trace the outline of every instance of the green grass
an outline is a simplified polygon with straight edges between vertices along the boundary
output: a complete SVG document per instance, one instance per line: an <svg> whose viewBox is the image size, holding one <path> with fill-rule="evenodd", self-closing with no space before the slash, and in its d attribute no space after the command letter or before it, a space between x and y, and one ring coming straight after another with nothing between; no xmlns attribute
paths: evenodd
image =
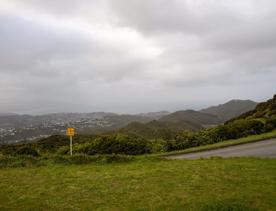
<svg viewBox="0 0 276 211"><path fill-rule="evenodd" d="M237 145L247 143L254 142L276 137L276 130L274 130L274 131L257 135L253 135L237 139L229 140L224 141L213 144L204 145L196 147L194 147L182 150L159 154L164 156L168 155L185 154L195 152L204 151L208 150L221 148L229 146Z"/></svg>
<svg viewBox="0 0 276 211"><path fill-rule="evenodd" d="M0 210L255 210L276 210L276 159L241 158L223 159L176 160L154 159L150 160L145 158L125 163L78 165L52 165L40 167L10 168L0 168Z"/></svg>
<svg viewBox="0 0 276 211"><path fill-rule="evenodd" d="M44 154L44 155L36 157L25 155L16 156L8 155L0 155L0 168L15 167L34 167L47 166L59 164L65 165L80 164L87 164L91 163L98 164L102 164L123 162L127 162L144 159L145 156L134 156L114 154L104 155L94 155L92 156L84 154L74 154L73 156L67 155ZM150 159L158 159L158 156L154 156ZM149 159L151 158L146 158Z"/></svg>

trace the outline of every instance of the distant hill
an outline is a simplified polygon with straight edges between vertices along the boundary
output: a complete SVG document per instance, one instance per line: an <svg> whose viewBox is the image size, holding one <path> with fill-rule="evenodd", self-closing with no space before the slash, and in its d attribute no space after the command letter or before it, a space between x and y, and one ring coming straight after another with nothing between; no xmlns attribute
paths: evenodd
<svg viewBox="0 0 276 211"><path fill-rule="evenodd" d="M150 117L156 119L156 120L161 118L162 117L170 114L170 112L166 111L160 111L158 112L154 112L144 113L138 114L139 116Z"/></svg>
<svg viewBox="0 0 276 211"><path fill-rule="evenodd" d="M249 100L233 100L224 104L207 108L200 111L188 110L179 111L172 113L165 111L163 111L137 114L135 115L110 113L103 112L85 113L59 113L40 115L19 115L8 113L0 113L0 143L5 143L20 142L26 140L33 140L55 134L65 134L67 126L74 127L79 134L99 134L118 130L127 133L138 134L148 138L173 135L176 131L183 130L190 130L195 131L204 128L212 127L216 125L221 124L228 120L252 109L258 104ZM266 104L260 104L260 106L266 106ZM257 116L261 116L260 111Z"/></svg>
<svg viewBox="0 0 276 211"><path fill-rule="evenodd" d="M5 116L14 116L18 114L13 113L0 113L0 117Z"/></svg>
<svg viewBox="0 0 276 211"><path fill-rule="evenodd" d="M221 124L230 119L255 108L257 104L256 102L248 100L232 100L222 105L214 106L200 110L201 111L187 110L179 111L163 116L157 120L144 123L140 121L141 122L132 122L117 131L124 133L142 136L146 138L163 138L168 139L172 138L178 132L182 130L198 131L204 128L212 127L216 125Z"/></svg>
<svg viewBox="0 0 276 211"><path fill-rule="evenodd" d="M192 110L186 110L184 111L179 111L166 115L162 117L158 120L151 121L146 123L137 122L133 122L122 128L117 131L118 132L130 135L137 135L141 136L145 138L162 138L168 140L173 139L178 132L184 130L197 131L202 129L211 125L216 125L222 122L214 115L203 113Z"/></svg>
<svg viewBox="0 0 276 211"><path fill-rule="evenodd" d="M176 123L181 121L185 121L194 123L200 125L214 125L222 123L222 122L216 115L210 114L205 113L192 110L185 110L183 111L178 111L170 114L159 119L159 121L164 122L172 122Z"/></svg>
<svg viewBox="0 0 276 211"><path fill-rule="evenodd" d="M119 130L118 131L118 132L130 135L137 135L141 136L145 138L158 138L169 139L173 139L178 132L184 130L197 131L204 128L201 125L196 123L187 121L183 121L171 122L154 120L150 122L146 123L133 122L124 127Z"/></svg>
<svg viewBox="0 0 276 211"><path fill-rule="evenodd" d="M260 103L252 110L240 115L241 116L239 116L228 121L228 122L232 122L238 119L252 119L261 118L272 119L276 119L276 93L273 98L268 100L268 101Z"/></svg>
<svg viewBox="0 0 276 211"><path fill-rule="evenodd" d="M145 116L137 115L121 114L123 115L110 116L106 116L104 119L110 123L110 126L106 128L109 130L117 129L123 127L132 122L136 122L145 123L149 122L155 119L155 117Z"/></svg>
<svg viewBox="0 0 276 211"><path fill-rule="evenodd" d="M221 104L217 106L212 106L208 108L200 110L200 112L211 114L215 115L224 122L228 120L238 116L244 113L254 109L256 107L257 103L253 101L249 100L232 100L224 104Z"/></svg>

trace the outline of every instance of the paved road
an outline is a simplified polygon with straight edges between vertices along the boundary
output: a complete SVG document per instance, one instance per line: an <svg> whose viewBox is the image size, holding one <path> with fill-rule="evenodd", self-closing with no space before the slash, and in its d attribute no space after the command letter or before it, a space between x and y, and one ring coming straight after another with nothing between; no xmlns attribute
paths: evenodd
<svg viewBox="0 0 276 211"><path fill-rule="evenodd" d="M205 151L192 153L175 155L168 156L167 158L172 159L173 159L196 158L216 156L227 157L240 157L244 156L253 157L251 156L258 157L265 157L276 158L276 139L270 139L266 140L253 143L242 144L242 145L231 146L223 148Z"/></svg>

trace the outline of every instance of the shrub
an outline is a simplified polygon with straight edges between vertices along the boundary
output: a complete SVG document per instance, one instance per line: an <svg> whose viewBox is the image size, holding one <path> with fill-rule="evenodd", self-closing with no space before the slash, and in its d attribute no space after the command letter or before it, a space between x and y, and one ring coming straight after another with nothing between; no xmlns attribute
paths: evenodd
<svg viewBox="0 0 276 211"><path fill-rule="evenodd" d="M151 148L151 153L162 152L168 151L166 149L167 141L166 141L162 139L153 139L155 140L151 140L149 146L150 150Z"/></svg>
<svg viewBox="0 0 276 211"><path fill-rule="evenodd" d="M27 155L36 157L40 156L40 155L37 150L29 146L24 146L20 148L15 152L15 155Z"/></svg>
<svg viewBox="0 0 276 211"><path fill-rule="evenodd" d="M62 146L64 147L60 147L57 151L56 154L62 155L66 155L70 153L70 149L69 146Z"/></svg>
<svg viewBox="0 0 276 211"><path fill-rule="evenodd" d="M100 154L116 154L137 155L149 153L151 152L150 142L144 138L127 136L127 135L116 134L114 135L107 135L101 136L95 139L93 142L79 145L75 150L79 153L83 153L91 155Z"/></svg>
<svg viewBox="0 0 276 211"><path fill-rule="evenodd" d="M167 142L166 149L168 151L176 150L180 150L201 145L211 144L226 140L239 138L244 137L249 135L253 135L262 133L266 131L265 125L262 121L253 119L254 120L237 120L233 122L230 122L226 124L217 126L217 127L200 131L195 133L187 131L183 131L176 136L175 140L169 141ZM267 127L274 127L275 122L271 122Z"/></svg>
<svg viewBox="0 0 276 211"><path fill-rule="evenodd" d="M259 133L265 132L264 125L263 121L257 120L238 120L227 124L218 126L209 130L205 131L206 135L207 136L215 143L221 141L231 139L235 139L243 137L250 135L261 134Z"/></svg>
<svg viewBox="0 0 276 211"><path fill-rule="evenodd" d="M268 132L273 130L276 129L276 119L270 119L266 121L265 126L265 131Z"/></svg>
<svg viewBox="0 0 276 211"><path fill-rule="evenodd" d="M179 133L174 140L168 141L166 147L166 151L180 150L201 145L207 144L211 142L209 136L206 136L206 133L203 131L197 132L197 133L189 131L184 131L180 133Z"/></svg>

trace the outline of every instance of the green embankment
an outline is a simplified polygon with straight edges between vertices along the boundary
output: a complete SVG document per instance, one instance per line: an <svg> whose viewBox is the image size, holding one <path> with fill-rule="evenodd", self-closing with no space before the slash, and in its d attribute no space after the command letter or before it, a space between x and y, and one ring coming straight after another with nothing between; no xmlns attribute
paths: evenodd
<svg viewBox="0 0 276 211"><path fill-rule="evenodd" d="M248 143L253 142L260 141L272 138L276 138L276 130L270 132L257 135L253 135L237 139L223 141L213 144L204 145L196 147L189 148L184 150L174 151L166 153L160 154L165 156L168 155L184 154L196 152L209 150L214 149L222 148L224 147L231 146Z"/></svg>
<svg viewBox="0 0 276 211"><path fill-rule="evenodd" d="M276 210L276 164L275 159L244 158L222 159L215 159L183 160L169 160L161 159L152 160L142 159L137 161L125 163L116 163L101 165L97 164L81 165L53 165L41 167L11 168L0 168L0 210Z"/></svg>

